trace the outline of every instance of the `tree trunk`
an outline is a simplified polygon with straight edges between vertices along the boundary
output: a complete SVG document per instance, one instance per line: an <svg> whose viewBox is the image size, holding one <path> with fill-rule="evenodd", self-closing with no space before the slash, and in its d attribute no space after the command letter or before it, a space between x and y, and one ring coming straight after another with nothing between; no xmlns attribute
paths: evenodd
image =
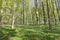
<svg viewBox="0 0 60 40"><path fill-rule="evenodd" d="M23 13L22 11L23 17L23 25L24 23L24 0L23 1Z"/></svg>
<svg viewBox="0 0 60 40"><path fill-rule="evenodd" d="M58 0L57 1L55 0L56 9L58 14L58 18L60 22L60 18L59 9L59 3L57 3Z"/></svg>
<svg viewBox="0 0 60 40"><path fill-rule="evenodd" d="M14 13L12 15L12 29L14 29L15 18L14 14L15 16L15 12L16 4L16 0L15 0L13 5L14 9L13 11Z"/></svg>
<svg viewBox="0 0 60 40"><path fill-rule="evenodd" d="M50 19L49 8L48 0L46 0L47 8L47 12L48 18L49 30L53 29L52 28L50 21Z"/></svg>
<svg viewBox="0 0 60 40"><path fill-rule="evenodd" d="M35 0L35 8L36 20L36 24L40 23L39 22L38 15L38 10L37 5L38 7L37 0Z"/></svg>
<svg viewBox="0 0 60 40"><path fill-rule="evenodd" d="M55 23L56 26L57 24L57 22L56 17L54 11L54 4L52 0L51 0L52 4L52 9L53 7L52 12L54 17Z"/></svg>
<svg viewBox="0 0 60 40"><path fill-rule="evenodd" d="M42 1L42 7L43 13L44 21L44 25L46 25L46 19L45 14L44 5Z"/></svg>
<svg viewBox="0 0 60 40"><path fill-rule="evenodd" d="M15 19L13 14L12 19L12 30L14 27L14 20L15 22L14 18Z"/></svg>
<svg viewBox="0 0 60 40"><path fill-rule="evenodd" d="M1 8L0 11L0 27L2 25L1 20L2 22L2 17Z"/></svg>

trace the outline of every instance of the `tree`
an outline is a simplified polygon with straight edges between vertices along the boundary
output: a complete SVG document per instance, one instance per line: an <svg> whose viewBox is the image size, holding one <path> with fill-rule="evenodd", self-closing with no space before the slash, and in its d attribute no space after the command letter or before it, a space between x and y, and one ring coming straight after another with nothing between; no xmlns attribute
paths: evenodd
<svg viewBox="0 0 60 40"><path fill-rule="evenodd" d="M53 29L52 28L50 21L50 16L49 9L49 5L48 0L46 0L47 7L47 11L48 19L49 30Z"/></svg>
<svg viewBox="0 0 60 40"><path fill-rule="evenodd" d="M60 18L59 9L59 4L58 0L55 0L56 10L58 14L58 18L60 22Z"/></svg>
<svg viewBox="0 0 60 40"><path fill-rule="evenodd" d="M44 20L43 18L44 22L44 25L46 25L46 19L45 15L47 15L45 13L43 1L42 0L42 4L43 16Z"/></svg>
<svg viewBox="0 0 60 40"><path fill-rule="evenodd" d="M2 18L3 9L2 11L3 6L2 8L3 2L4 1L0 0L0 27L2 23L1 24Z"/></svg>
<svg viewBox="0 0 60 40"><path fill-rule="evenodd" d="M54 4L52 0L51 0L52 6L52 13L54 17L55 25L57 25L57 22L55 12L54 13L55 9Z"/></svg>
<svg viewBox="0 0 60 40"><path fill-rule="evenodd" d="M36 24L40 23L39 22L38 15L38 7L37 0L34 0L35 4L35 8L36 20Z"/></svg>
<svg viewBox="0 0 60 40"><path fill-rule="evenodd" d="M23 17L23 25L24 23L24 19L25 21L24 16L25 18L24 11L24 6L25 8L24 4L25 4L24 0L23 1L23 5L22 3L23 7L23 13L22 11Z"/></svg>

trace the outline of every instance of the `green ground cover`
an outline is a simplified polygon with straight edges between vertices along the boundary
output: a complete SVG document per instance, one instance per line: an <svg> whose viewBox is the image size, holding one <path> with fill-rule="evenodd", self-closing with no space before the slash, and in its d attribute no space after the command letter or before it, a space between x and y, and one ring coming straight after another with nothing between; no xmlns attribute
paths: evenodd
<svg viewBox="0 0 60 40"><path fill-rule="evenodd" d="M21 26L15 26L15 28L13 29L11 29L11 26L4 26L0 27L0 40L55 40L55 38L59 40L60 40L60 28L58 27L53 26L51 30L48 30L48 24L47 26L41 25L23 25Z"/></svg>

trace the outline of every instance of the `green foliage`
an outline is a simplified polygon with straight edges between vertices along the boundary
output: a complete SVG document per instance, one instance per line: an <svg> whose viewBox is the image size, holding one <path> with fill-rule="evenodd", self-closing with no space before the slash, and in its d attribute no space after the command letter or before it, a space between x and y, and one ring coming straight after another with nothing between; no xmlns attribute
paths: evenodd
<svg viewBox="0 0 60 40"><path fill-rule="evenodd" d="M45 27L41 25L40 26L38 25L32 26L34 25L24 25L22 26L16 26L15 29L11 29L11 26L4 26L0 28L0 39L3 40L8 40L9 36L13 39L11 40L54 40L55 38L59 38L60 36L60 34L58 30L60 30L60 29L57 29L57 28L53 30L48 30L48 27L43 28ZM28 28L28 26L29 26L29 27ZM42 26L42 27L41 28L41 26ZM54 27L53 26L53 28L54 28ZM45 29L46 29L46 30L45 31Z"/></svg>
<svg viewBox="0 0 60 40"><path fill-rule="evenodd" d="M40 0L36 1L38 0L34 0L33 6L30 2L32 1L30 0L0 0L0 26L1 26L0 29L0 40L9 40L9 38L12 38L12 40L52 40L59 39L60 40L60 20L59 22L60 18L60 14L59 9L60 8L59 5L58 0L54 0L54 3L53 0L42 0L40 3ZM13 29L11 29L11 26L3 26L4 25L9 25L13 24L14 21L14 24L15 28ZM44 25L44 20L46 22ZM27 24L29 25L24 25ZM13 17L14 15L14 19ZM50 31L49 29L50 27ZM2 24L2 27L1 25Z"/></svg>

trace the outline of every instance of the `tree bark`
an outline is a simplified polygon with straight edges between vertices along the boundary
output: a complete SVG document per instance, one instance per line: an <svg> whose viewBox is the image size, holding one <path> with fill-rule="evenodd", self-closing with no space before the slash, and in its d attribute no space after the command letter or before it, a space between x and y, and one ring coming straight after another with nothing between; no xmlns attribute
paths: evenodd
<svg viewBox="0 0 60 40"><path fill-rule="evenodd" d="M24 23L24 0L23 1L23 13L22 11L23 17L23 25Z"/></svg>
<svg viewBox="0 0 60 40"><path fill-rule="evenodd" d="M50 21L50 19L49 8L48 0L46 0L47 8L47 12L48 18L49 30L53 29L52 28Z"/></svg>
<svg viewBox="0 0 60 40"><path fill-rule="evenodd" d="M52 4L52 9L53 7L52 12L54 17L55 23L56 26L57 24L57 22L56 17L54 11L54 4L52 0L51 0Z"/></svg>
<svg viewBox="0 0 60 40"><path fill-rule="evenodd" d="M46 25L46 19L45 14L44 5L42 1L42 7L43 13L44 21L44 25Z"/></svg>
<svg viewBox="0 0 60 40"><path fill-rule="evenodd" d="M59 3L57 3L58 0L57 1L55 0L56 9L58 14L58 18L60 22L60 18L59 9Z"/></svg>
<svg viewBox="0 0 60 40"><path fill-rule="evenodd" d="M37 0L35 0L35 8L36 20L36 24L40 23L39 22L38 15L38 9L37 5L38 7Z"/></svg>

